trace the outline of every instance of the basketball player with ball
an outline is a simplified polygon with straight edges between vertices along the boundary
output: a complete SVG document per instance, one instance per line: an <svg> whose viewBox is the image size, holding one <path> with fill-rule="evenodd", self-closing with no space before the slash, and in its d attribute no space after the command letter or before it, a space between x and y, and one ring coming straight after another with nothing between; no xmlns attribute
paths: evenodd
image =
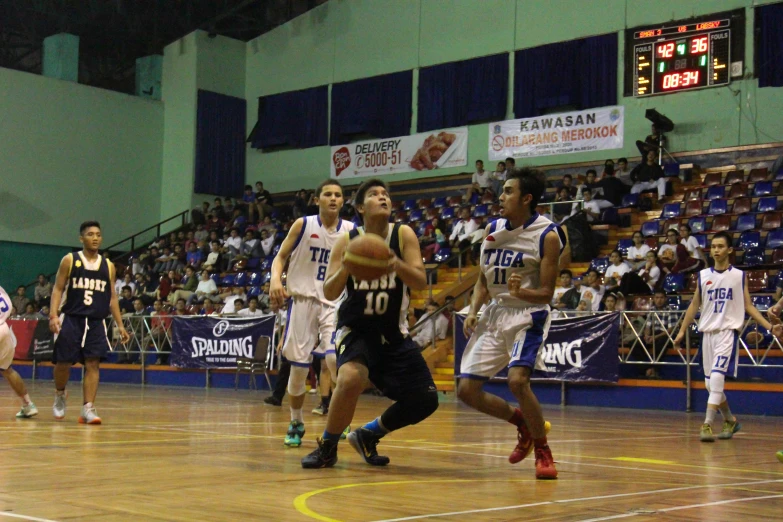
<svg viewBox="0 0 783 522"><path fill-rule="evenodd" d="M377 443L388 433L422 421L431 415L438 407L437 391L430 372L418 348L408 336L407 315L410 288L419 290L426 288L426 278L418 240L412 229L406 225L388 223L392 208L388 188L382 180L372 179L363 183L356 192L355 207L365 224L343 236L334 246L327 270L323 291L325 299L336 299L345 291L345 295L338 308L336 342L338 375L324 433L318 440L318 448L302 459L302 468L323 468L333 466L337 461L337 448L341 433L352 420L359 397L370 382L395 402L376 419L349 433L348 441L369 465L382 466L389 464L389 457L377 455Z"/></svg>
<svg viewBox="0 0 783 522"><path fill-rule="evenodd" d="M283 356L292 364L287 388L290 398L291 421L283 443L289 447L299 447L305 432L302 410L305 397L307 377L314 353L324 357L332 382L336 382L337 370L334 343L335 321L335 298L325 298L323 289L328 265L333 247L340 237L354 228L352 223L343 220L338 216L344 201L341 185L334 180L326 180L317 187L315 194L318 200L319 214L300 218L295 221L274 260L271 267L270 300L278 309L291 297L282 350ZM282 274L288 261L287 290L282 286Z"/></svg>
<svg viewBox="0 0 783 522"><path fill-rule="evenodd" d="M773 326L753 305L744 272L730 265L730 257L733 252L731 235L725 232L717 232L711 240L710 251L715 266L699 271L697 287L674 342L675 346L679 347L690 324L694 321L696 314L700 312L698 327L702 335L701 348L706 389L709 393L705 421L700 431L700 441L710 443L716 441L712 429L712 424L719 409L724 420L722 430L716 438L730 440L742 427L731 413L724 391L725 375L737 376L738 341L740 331L743 327L746 313L760 325L779 337L783 331L780 324Z"/></svg>

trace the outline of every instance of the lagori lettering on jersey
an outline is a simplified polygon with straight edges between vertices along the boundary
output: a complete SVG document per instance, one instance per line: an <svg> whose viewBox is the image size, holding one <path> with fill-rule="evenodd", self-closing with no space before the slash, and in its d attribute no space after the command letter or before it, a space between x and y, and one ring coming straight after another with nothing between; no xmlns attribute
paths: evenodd
<svg viewBox="0 0 783 522"><path fill-rule="evenodd" d="M391 272L390 274L384 275L377 279L371 281L363 280L359 280L352 276L355 289L368 291L373 290L392 290L397 288L396 277L396 272Z"/></svg>
<svg viewBox="0 0 783 522"><path fill-rule="evenodd" d="M95 291L101 292L105 292L106 288L107 282L102 280L91 278L80 277L78 278L74 277L71 282L70 287L74 289L90 290Z"/></svg>

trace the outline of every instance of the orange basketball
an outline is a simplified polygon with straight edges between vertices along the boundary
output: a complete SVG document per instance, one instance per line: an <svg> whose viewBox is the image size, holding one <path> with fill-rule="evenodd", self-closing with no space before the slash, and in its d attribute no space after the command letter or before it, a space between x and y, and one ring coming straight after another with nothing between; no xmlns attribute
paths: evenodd
<svg viewBox="0 0 783 522"><path fill-rule="evenodd" d="M350 241L343 260L344 264L351 275L360 280L375 280L387 273L388 262L390 255L390 250L385 242L380 236L368 233L359 235Z"/></svg>

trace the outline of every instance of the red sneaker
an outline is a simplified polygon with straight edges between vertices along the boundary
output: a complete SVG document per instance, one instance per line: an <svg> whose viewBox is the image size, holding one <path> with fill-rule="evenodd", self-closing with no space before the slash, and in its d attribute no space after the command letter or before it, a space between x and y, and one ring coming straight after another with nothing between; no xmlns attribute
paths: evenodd
<svg viewBox="0 0 783 522"><path fill-rule="evenodd" d="M520 425L522 426L518 426L518 441L516 446L510 455L508 459L510 463L515 464L521 462L531 452L533 445L533 440L525 424Z"/></svg>
<svg viewBox="0 0 783 522"><path fill-rule="evenodd" d="M555 479L557 478L557 472L551 452L550 447L546 446L541 448L535 448L535 454L536 478L544 480Z"/></svg>

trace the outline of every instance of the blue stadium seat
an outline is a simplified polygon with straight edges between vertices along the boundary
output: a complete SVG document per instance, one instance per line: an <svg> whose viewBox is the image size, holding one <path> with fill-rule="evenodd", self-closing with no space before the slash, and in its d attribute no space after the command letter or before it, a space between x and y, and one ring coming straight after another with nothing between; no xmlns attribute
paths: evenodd
<svg viewBox="0 0 783 522"><path fill-rule="evenodd" d="M280 231L275 234L275 240L278 242L282 242L286 237L288 232Z"/></svg>
<svg viewBox="0 0 783 522"><path fill-rule="evenodd" d="M280 249L281 245L282 244L278 244L273 247L272 254L271 254L273 257L276 256Z"/></svg>
<svg viewBox="0 0 783 522"><path fill-rule="evenodd" d="M759 199L756 210L761 213L766 212L772 212L777 211L777 197L773 196L768 197L763 197Z"/></svg>
<svg viewBox="0 0 783 522"><path fill-rule="evenodd" d="M775 181L782 181L783 179L783 168L781 168L776 174L774 178Z"/></svg>
<svg viewBox="0 0 783 522"><path fill-rule="evenodd" d="M409 217L410 222L411 221L418 221L422 220L423 216L423 210L418 208L415 209L411 210Z"/></svg>
<svg viewBox="0 0 783 522"><path fill-rule="evenodd" d="M427 226L429 225L430 221L423 221L416 227L415 231L418 237L422 237L423 236Z"/></svg>
<svg viewBox="0 0 783 522"><path fill-rule="evenodd" d="M627 251L633 244L633 240L628 238L624 239L620 239L617 244L616 249L621 252L622 255L625 256L627 255Z"/></svg>
<svg viewBox="0 0 783 522"><path fill-rule="evenodd" d="M261 259L257 257L253 257L253 258L248 259L247 263L246 268L252 270L257 269L260 263Z"/></svg>
<svg viewBox="0 0 783 522"><path fill-rule="evenodd" d="M437 208L441 208L446 206L447 204L447 198L445 197L438 197L434 199L432 203L432 207Z"/></svg>
<svg viewBox="0 0 783 522"><path fill-rule="evenodd" d="M669 307L673 310L679 310L681 309L682 299L680 295L676 295L674 296L668 296L667 300Z"/></svg>
<svg viewBox="0 0 783 522"><path fill-rule="evenodd" d="M483 217L487 216L488 212L488 205L484 204L480 205L477 205L474 210L473 213L473 217Z"/></svg>
<svg viewBox="0 0 783 522"><path fill-rule="evenodd" d="M488 225L494 222L499 219L500 219L500 216L488 216L486 220L486 225Z"/></svg>
<svg viewBox="0 0 783 522"><path fill-rule="evenodd" d="M770 181L765 181L761 182L757 182L754 187L753 194L754 197L758 197L767 196L773 193L773 183Z"/></svg>
<svg viewBox="0 0 783 522"><path fill-rule="evenodd" d="M760 232L756 231L746 231L742 233L738 241L738 248L743 250L747 250L758 249L760 245L761 241L761 237Z"/></svg>
<svg viewBox="0 0 783 522"><path fill-rule="evenodd" d="M236 275L235 282L235 286L247 286L249 278L249 274L245 272L241 272Z"/></svg>
<svg viewBox="0 0 783 522"><path fill-rule="evenodd" d="M217 286L227 287L234 286L235 284L236 276L233 274L227 274L222 278L220 284Z"/></svg>
<svg viewBox="0 0 783 522"><path fill-rule="evenodd" d="M705 249L708 247L707 236L704 234L695 234L694 236L698 242L700 246L700 248Z"/></svg>
<svg viewBox="0 0 783 522"><path fill-rule="evenodd" d="M749 266L760 266L765 264L765 259L764 250L760 248L751 248L746 250L743 258L742 265Z"/></svg>
<svg viewBox="0 0 783 522"><path fill-rule="evenodd" d="M451 248L442 247L433 257L433 261L436 263L440 263L446 261L452 254Z"/></svg>
<svg viewBox="0 0 783 522"><path fill-rule="evenodd" d="M418 208L417 201L414 199L410 199L404 201L402 209L406 211L410 211L416 208Z"/></svg>
<svg viewBox="0 0 783 522"><path fill-rule="evenodd" d="M272 255L264 257L259 266L260 271L267 271L271 270L271 267L274 260L275 256Z"/></svg>
<svg viewBox="0 0 783 522"><path fill-rule="evenodd" d="M253 272L249 275L247 284L251 286L260 286L261 282L261 273L259 272Z"/></svg>
<svg viewBox="0 0 783 522"><path fill-rule="evenodd" d="M665 219L679 217L681 213L681 207L680 203L669 203L664 205L660 218Z"/></svg>
<svg viewBox="0 0 783 522"><path fill-rule="evenodd" d="M725 214L728 212L728 207L726 199L715 199L710 202L709 207L708 214L712 215L716 215Z"/></svg>
<svg viewBox="0 0 783 522"><path fill-rule="evenodd" d="M679 273L670 273L666 275L663 284L663 290L667 293L678 293L684 290L686 285L685 274Z"/></svg>
<svg viewBox="0 0 783 522"><path fill-rule="evenodd" d="M736 225L736 230L741 231L745 231L752 230L756 228L756 215L749 213L747 214L743 214L738 217Z"/></svg>
<svg viewBox="0 0 783 522"><path fill-rule="evenodd" d="M475 205L479 203L480 197L478 193L473 193L468 203L471 205Z"/></svg>
<svg viewBox="0 0 783 522"><path fill-rule="evenodd" d="M247 296L248 298L253 297L257 297L261 294L261 290L260 286L255 285L250 287L247 292Z"/></svg>
<svg viewBox="0 0 783 522"><path fill-rule="evenodd" d="M715 185L709 187L706 194L705 199L708 200L720 199L725 197L725 186L721 185Z"/></svg>
<svg viewBox="0 0 783 522"><path fill-rule="evenodd" d="M677 163L666 163L663 167L665 177L678 177L680 172L680 165Z"/></svg>
<svg viewBox="0 0 783 522"><path fill-rule="evenodd" d="M753 303L753 304L758 310L762 312L766 312L773 304L773 300L772 296L766 295L754 295L750 297Z"/></svg>
<svg viewBox="0 0 783 522"><path fill-rule="evenodd" d="M592 260L589 268L597 270L600 274L604 274L609 266L610 262L608 257L600 257Z"/></svg>
<svg viewBox="0 0 783 522"><path fill-rule="evenodd" d="M693 217L689 219L688 223L691 229L692 233L697 233L704 232L707 228L706 217Z"/></svg>
<svg viewBox="0 0 783 522"><path fill-rule="evenodd" d="M262 285L266 283L271 282L271 272L263 272L261 278L261 283Z"/></svg>
<svg viewBox="0 0 783 522"><path fill-rule="evenodd" d="M449 219L453 219L455 216L455 208L453 207L445 207L441 215L441 219L445 220Z"/></svg>
<svg viewBox="0 0 783 522"><path fill-rule="evenodd" d="M659 222L656 220L652 221L648 221L642 224L641 232L644 237L648 237L655 236L659 235Z"/></svg>
<svg viewBox="0 0 783 522"><path fill-rule="evenodd" d="M217 286L220 286L221 278L219 274L218 273L214 273L210 275L210 278L214 281Z"/></svg>
<svg viewBox="0 0 783 522"><path fill-rule="evenodd" d="M600 217L600 221L605 224L611 225L615 225L619 224L619 215L616 208L610 207L603 210Z"/></svg>
<svg viewBox="0 0 783 522"><path fill-rule="evenodd" d="M639 194L627 194L623 196L621 203L621 207L636 208L639 204Z"/></svg>
<svg viewBox="0 0 783 522"><path fill-rule="evenodd" d="M775 249L783 247L783 229L778 229L769 231L767 236L766 243L766 249Z"/></svg>

